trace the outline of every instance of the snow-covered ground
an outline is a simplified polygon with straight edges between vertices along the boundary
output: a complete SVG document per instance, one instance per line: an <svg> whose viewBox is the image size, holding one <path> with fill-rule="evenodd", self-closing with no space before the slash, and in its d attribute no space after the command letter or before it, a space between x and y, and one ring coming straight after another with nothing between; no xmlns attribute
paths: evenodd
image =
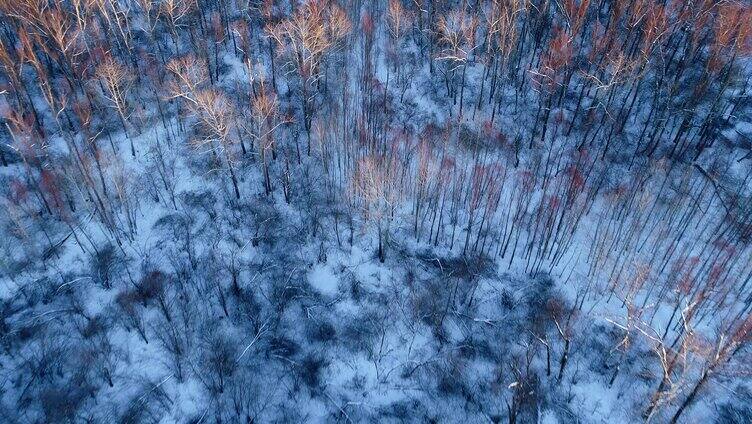
<svg viewBox="0 0 752 424"><path fill-rule="evenodd" d="M400 81L382 49L390 42L384 25L377 25L371 64L364 63L366 35L353 32L312 86L312 132L308 140L295 61L278 52L275 84L280 124L273 132L274 147L261 156L251 109L257 90L272 90L268 37L254 39L252 60L260 62L251 76L234 38L206 48L206 67L219 78L202 84L238 103L227 144L213 152L193 148L205 130L184 99L155 98L153 81L134 82L129 101L142 107L130 117L127 133L98 109L98 156L105 165L101 184L90 159L91 181L78 176L71 146L87 146L83 133L65 130L47 116L49 162L56 178L43 184L57 206L44 213L28 179L42 173L19 159L0 169L5 213L0 231L0 422L446 422L639 423L658 392L652 422L668 422L699 379L733 320L750 319L752 249L743 236L752 184L743 136L749 135L749 112L741 106L734 127L723 131L729 143L716 143L691 161L655 160L634 154L650 116L639 102L611 150L598 159L606 134L595 121L564 130L579 93L572 86L561 106L552 106L548 138L530 130L541 113L542 96L528 81L521 95L516 82L499 86L498 111L479 94L492 69L478 59L453 67L438 59L432 75L414 36L399 49L417 62L397 66L411 78ZM718 367L680 422L745 422L752 400L746 346L728 367ZM598 111L611 93L588 92L581 108ZM447 90L460 82L464 112ZM269 161L272 191L265 194L263 160ZM596 129L595 151L577 148ZM363 177L366 162L392 154L398 159L378 159L368 178ZM184 54L195 41L186 35L180 46ZM174 77L163 71L159 84L169 85ZM170 49L171 35L164 32L161 48ZM230 170L237 179L240 197L235 196ZM381 177L379 186L361 186Z"/></svg>

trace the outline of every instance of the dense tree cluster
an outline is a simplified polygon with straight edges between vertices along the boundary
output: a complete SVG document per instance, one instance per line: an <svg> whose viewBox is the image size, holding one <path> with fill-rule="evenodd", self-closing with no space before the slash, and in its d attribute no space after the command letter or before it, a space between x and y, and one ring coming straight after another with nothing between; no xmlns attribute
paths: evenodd
<svg viewBox="0 0 752 424"><path fill-rule="evenodd" d="M717 419L740 423L752 417L741 391L750 374L752 321L752 6L743 0L383 0L0 0L0 340L0 422L157 422L165 417L222 422L405 419L447 421L461 410L470 421L531 422L550 412L564 422L589 413L575 402L578 382L588 376L616 398L631 398L621 417L666 422L688 421L704 397L724 400ZM331 269L339 285L333 298L307 281L312 269ZM740 386L732 397L713 388L720 381ZM349 368L354 374L347 382L331 370ZM435 396L454 399L442 408ZM363 262L375 272L359 274Z"/></svg>

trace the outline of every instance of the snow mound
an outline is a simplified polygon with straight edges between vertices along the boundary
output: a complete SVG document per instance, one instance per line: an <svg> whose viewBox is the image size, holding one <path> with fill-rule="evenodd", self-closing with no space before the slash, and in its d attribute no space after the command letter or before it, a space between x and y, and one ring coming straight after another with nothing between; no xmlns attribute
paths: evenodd
<svg viewBox="0 0 752 424"><path fill-rule="evenodd" d="M333 296L337 294L338 283L338 279L329 267L320 265L316 265L308 276L309 282L313 288L322 294L329 296Z"/></svg>

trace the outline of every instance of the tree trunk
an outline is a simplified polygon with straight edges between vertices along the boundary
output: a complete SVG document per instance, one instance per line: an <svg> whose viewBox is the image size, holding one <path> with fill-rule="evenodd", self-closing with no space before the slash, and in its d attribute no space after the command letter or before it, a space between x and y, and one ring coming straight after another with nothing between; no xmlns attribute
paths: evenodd
<svg viewBox="0 0 752 424"><path fill-rule="evenodd" d="M691 405L694 400L702 387L704 386L708 379L710 375L709 369L704 370L700 379L696 384L690 393L681 405L672 418L670 422L672 424L677 423L680 417L686 408Z"/></svg>
<svg viewBox="0 0 752 424"><path fill-rule="evenodd" d="M569 338L565 338L565 344L563 353L560 362L560 366L558 375L557 380L561 381L561 380L563 376L566 365L568 361L568 358L570 346L570 342Z"/></svg>

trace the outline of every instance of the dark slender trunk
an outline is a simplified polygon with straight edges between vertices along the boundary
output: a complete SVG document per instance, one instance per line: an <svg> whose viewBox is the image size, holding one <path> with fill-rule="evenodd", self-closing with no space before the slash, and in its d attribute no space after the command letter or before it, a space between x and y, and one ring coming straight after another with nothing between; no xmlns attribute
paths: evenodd
<svg viewBox="0 0 752 424"><path fill-rule="evenodd" d="M569 338L565 338L565 343L564 350L560 361L560 365L559 372L557 378L560 382L564 374L565 368L567 364L568 360L570 346L570 342Z"/></svg>
<svg viewBox="0 0 752 424"><path fill-rule="evenodd" d="M670 422L672 424L676 424L684 411L690 406L695 399L700 390L705 384L708 380L710 374L709 370L705 370L702 375L700 379L696 384L690 393L673 416Z"/></svg>

